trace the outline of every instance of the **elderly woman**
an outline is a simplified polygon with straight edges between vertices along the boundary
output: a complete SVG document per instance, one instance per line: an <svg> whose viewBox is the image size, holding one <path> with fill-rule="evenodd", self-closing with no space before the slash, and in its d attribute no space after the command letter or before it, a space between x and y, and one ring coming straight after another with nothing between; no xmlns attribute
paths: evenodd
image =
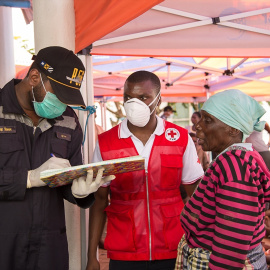
<svg viewBox="0 0 270 270"><path fill-rule="evenodd" d="M202 108L202 118L196 125L196 136L204 151L214 151L219 154L211 163L204 176L190 200L186 204L181 215L181 223L185 233L179 244L177 261L175 269L202 270L210 269L215 270L227 269L234 270L250 269L263 270L267 269L266 261L261 242L265 233L264 222L265 202L270 200L270 174L260 155L253 149L251 144L241 142L254 130L261 131L264 127L264 122L258 122L265 111L255 100L238 90L228 90L223 92L216 94L206 101Z"/></svg>

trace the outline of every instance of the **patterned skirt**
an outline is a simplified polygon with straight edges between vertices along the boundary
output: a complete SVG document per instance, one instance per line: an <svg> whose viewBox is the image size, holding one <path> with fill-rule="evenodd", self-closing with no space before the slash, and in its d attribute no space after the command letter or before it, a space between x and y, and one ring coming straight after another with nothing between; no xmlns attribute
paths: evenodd
<svg viewBox="0 0 270 270"><path fill-rule="evenodd" d="M184 234L178 246L178 253L176 261L175 270L208 270L208 265L211 253L210 251L200 248L190 248L187 243ZM245 267L244 265L243 270L268 270L266 260L261 244L255 248L249 251L247 255L247 258L245 262Z"/></svg>

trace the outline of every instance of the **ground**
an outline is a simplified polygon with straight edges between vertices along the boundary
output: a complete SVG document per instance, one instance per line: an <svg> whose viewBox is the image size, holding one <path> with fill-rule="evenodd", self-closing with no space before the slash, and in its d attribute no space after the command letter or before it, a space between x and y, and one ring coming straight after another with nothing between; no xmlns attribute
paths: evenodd
<svg viewBox="0 0 270 270"><path fill-rule="evenodd" d="M107 250L104 249L100 247L99 250L99 258L100 266L100 270L108 270L109 268L109 259L107 257ZM101 238L101 242L105 243L104 242L104 240L106 236L106 231L107 227L106 224Z"/></svg>

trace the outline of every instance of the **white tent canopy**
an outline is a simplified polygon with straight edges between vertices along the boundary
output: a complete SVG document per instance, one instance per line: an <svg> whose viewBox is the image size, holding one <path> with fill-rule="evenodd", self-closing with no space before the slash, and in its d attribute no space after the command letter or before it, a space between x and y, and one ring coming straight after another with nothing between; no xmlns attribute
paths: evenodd
<svg viewBox="0 0 270 270"><path fill-rule="evenodd" d="M202 1L196 0L184 1L166 0L120 28L108 34L101 39L93 43L94 48L92 52L96 54L154 56L225 57L269 57L270 31L270 6L269 1L263 0L236 1L232 0L224 1L214 1L210 0Z"/></svg>
<svg viewBox="0 0 270 270"><path fill-rule="evenodd" d="M93 61L94 87L95 96L109 96L118 100L122 93L123 84L126 77L135 70L144 69L154 72L161 78L163 100L179 102L184 101L202 101L215 92L230 88L237 88L258 99L269 100L270 92L270 3L265 0L253 0L245 1L241 0L215 1L210 0L202 1L196 0L184 1L166 0L155 6L146 12L93 43L92 55L115 55L115 57L109 57ZM92 42L90 32L88 42ZM131 57L119 57L125 55ZM81 15L76 11L77 16Z"/></svg>

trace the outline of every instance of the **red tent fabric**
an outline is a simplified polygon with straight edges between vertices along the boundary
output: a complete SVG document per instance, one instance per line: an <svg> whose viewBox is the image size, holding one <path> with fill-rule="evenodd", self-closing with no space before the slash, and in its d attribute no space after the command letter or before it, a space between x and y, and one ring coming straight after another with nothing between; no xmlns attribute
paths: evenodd
<svg viewBox="0 0 270 270"><path fill-rule="evenodd" d="M115 30L123 25L133 19L145 12L152 7L163 1L161 0L123 0L125 1L113 0L100 1L92 0L74 0L75 18L76 29L75 30L76 34L75 45L75 52L78 52L91 44L95 41L99 39L109 33Z"/></svg>

